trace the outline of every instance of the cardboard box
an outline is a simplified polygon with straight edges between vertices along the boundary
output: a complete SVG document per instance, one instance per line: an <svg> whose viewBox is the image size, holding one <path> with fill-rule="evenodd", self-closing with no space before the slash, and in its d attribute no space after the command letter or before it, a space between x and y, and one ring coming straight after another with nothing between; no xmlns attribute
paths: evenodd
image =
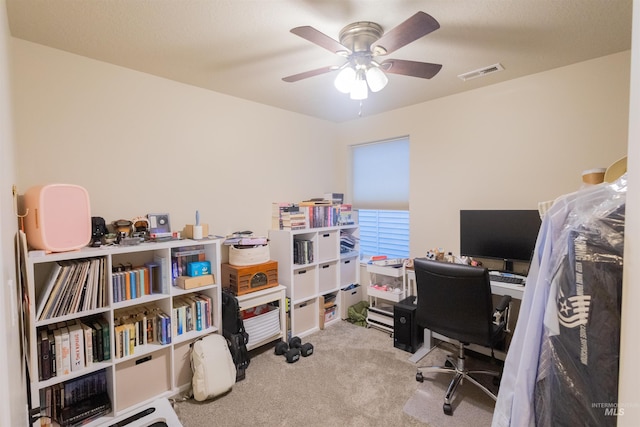
<svg viewBox="0 0 640 427"><path fill-rule="evenodd" d="M177 276L176 281L177 286L181 288L186 290L211 285L215 283L215 279L213 274L206 275L192 277L186 276Z"/></svg>
<svg viewBox="0 0 640 427"><path fill-rule="evenodd" d="M187 224L184 228L183 230L182 237L189 239L193 239L193 229L194 225L192 224ZM209 234L209 231L208 224L202 224L202 237L206 239Z"/></svg>
<svg viewBox="0 0 640 427"><path fill-rule="evenodd" d="M324 309L324 323L327 323L333 320L337 317L337 313L336 312L337 308L335 304L333 306L325 308Z"/></svg>

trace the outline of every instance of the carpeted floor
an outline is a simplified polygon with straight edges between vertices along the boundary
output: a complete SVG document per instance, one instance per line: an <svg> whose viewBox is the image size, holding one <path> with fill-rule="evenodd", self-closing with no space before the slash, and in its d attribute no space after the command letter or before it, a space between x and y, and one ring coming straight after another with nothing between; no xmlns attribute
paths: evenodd
<svg viewBox="0 0 640 427"><path fill-rule="evenodd" d="M476 402L472 391L467 392L471 384L461 385L462 400L454 402L454 416L449 417L442 415L442 400L450 377L439 374L434 382L428 375L423 383L415 382L416 365L408 360L411 354L393 347L393 340L387 332L355 326L343 320L301 340L314 344L314 354L289 365L282 356L275 356L272 344L252 353L252 359L244 380L235 384L229 393L207 402L197 402L191 399L176 402L174 408L184 427L217 426L393 426L450 426L455 419L463 425L490 426L493 401L478 394ZM444 359L443 350L437 348L419 364L441 364Z"/></svg>
<svg viewBox="0 0 640 427"><path fill-rule="evenodd" d="M443 409L444 397L453 375L438 373L424 373L424 383L418 383L417 389L412 397L408 400L403 409L406 413L430 426L465 427L470 425L479 426L490 426L495 405L495 401L469 381L464 382L459 385L452 404L453 416L444 415ZM455 348L447 344L443 344L438 348L434 350L424 359L420 362L420 366L431 364L442 366L447 354L455 353ZM478 358L466 356L466 365L468 369L500 371L501 367L491 364L486 357ZM493 385L491 376L482 375L475 375L475 379L496 394L499 387Z"/></svg>

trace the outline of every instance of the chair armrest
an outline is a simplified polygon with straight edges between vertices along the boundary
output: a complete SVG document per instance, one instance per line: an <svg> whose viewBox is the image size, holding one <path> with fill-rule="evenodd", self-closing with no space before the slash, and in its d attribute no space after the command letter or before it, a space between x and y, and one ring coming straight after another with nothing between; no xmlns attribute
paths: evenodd
<svg viewBox="0 0 640 427"><path fill-rule="evenodd" d="M505 311L508 307L512 299L512 297L508 295L503 295L501 300L497 306L496 305L495 311L501 312L501 313Z"/></svg>

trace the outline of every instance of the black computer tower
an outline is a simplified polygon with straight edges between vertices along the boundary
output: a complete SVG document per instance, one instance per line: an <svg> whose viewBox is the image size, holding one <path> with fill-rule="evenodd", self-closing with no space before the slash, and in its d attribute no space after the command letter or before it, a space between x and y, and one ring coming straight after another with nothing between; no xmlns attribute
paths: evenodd
<svg viewBox="0 0 640 427"><path fill-rule="evenodd" d="M422 345L423 341L423 330L416 325L416 313L417 307L415 303L416 296L411 296L397 303L394 307L394 347L398 348L411 353L415 353Z"/></svg>

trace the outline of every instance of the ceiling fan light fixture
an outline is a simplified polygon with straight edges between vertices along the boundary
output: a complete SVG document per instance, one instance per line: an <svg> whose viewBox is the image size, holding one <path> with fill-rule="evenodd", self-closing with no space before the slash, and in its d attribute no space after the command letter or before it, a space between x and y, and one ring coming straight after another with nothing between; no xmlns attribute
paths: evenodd
<svg viewBox="0 0 640 427"><path fill-rule="evenodd" d="M350 98L354 100L362 100L367 99L368 95L368 91L367 82L364 76L364 71L359 71L353 84L350 94Z"/></svg>
<svg viewBox="0 0 640 427"><path fill-rule="evenodd" d="M386 86L388 82L388 78L384 72L380 68L376 66L372 66L366 70L366 79L369 86L372 92L377 92L381 90Z"/></svg>
<svg viewBox="0 0 640 427"><path fill-rule="evenodd" d="M353 68L349 67L345 67L339 72L334 81L334 85L338 91L346 94L351 92L353 86L356 79L356 72Z"/></svg>

